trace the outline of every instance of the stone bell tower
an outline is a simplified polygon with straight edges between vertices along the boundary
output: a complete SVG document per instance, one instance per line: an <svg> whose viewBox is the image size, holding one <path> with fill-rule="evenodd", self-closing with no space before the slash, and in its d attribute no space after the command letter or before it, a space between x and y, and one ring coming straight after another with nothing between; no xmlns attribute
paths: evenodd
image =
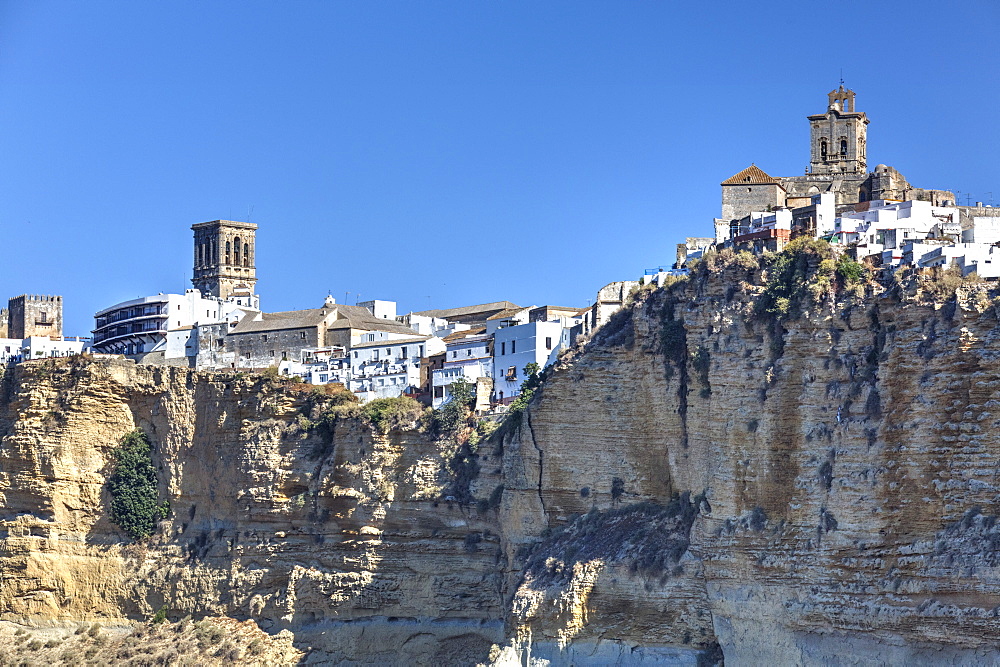
<svg viewBox="0 0 1000 667"><path fill-rule="evenodd" d="M866 127L869 121L864 113L855 111L855 92L842 86L829 93L828 109L824 114L809 115L811 149L810 174L865 174L867 170L866 161Z"/></svg>
<svg viewBox="0 0 1000 667"><path fill-rule="evenodd" d="M256 281L255 258L255 233L258 225L252 223L222 220L193 224L194 238L194 257L193 286L204 294L226 299L236 291L253 293Z"/></svg>

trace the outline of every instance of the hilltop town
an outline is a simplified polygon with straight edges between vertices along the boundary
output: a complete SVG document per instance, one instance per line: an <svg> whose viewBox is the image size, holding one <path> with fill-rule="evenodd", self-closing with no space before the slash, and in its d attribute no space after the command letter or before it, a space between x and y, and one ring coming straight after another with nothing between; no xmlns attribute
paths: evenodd
<svg viewBox="0 0 1000 667"><path fill-rule="evenodd" d="M91 338L62 336L62 299L58 296L22 295L11 299L0 315L0 361L10 363L78 354L120 355L138 363L188 367L208 371L238 369L272 372L318 385L341 383L363 401L406 395L436 408L449 401L456 381L473 388L477 414L504 410L520 393L523 381L555 361L559 353L592 333L625 304L633 288L686 273L691 262L716 249L729 248L757 253L780 252L790 241L802 237L825 240L872 270L891 271L900 266L923 268L952 266L963 275L990 279L1000 278L1000 209L983 203L961 206L949 190L914 188L897 169L882 163L867 171L867 115L855 109L855 93L841 86L829 93L826 111L807 117L810 129L810 165L804 176L772 177L754 163L721 183L721 216L713 220L712 236L690 237L677 246L676 262L668 268L647 269L639 279L613 282L600 289L590 307L522 306L506 301L401 313L393 300L371 300L350 305L337 303L332 296L318 297L314 309L267 313L256 291L256 223L216 220L193 225L194 254L192 287L181 293L161 293L112 305L97 311Z"/></svg>

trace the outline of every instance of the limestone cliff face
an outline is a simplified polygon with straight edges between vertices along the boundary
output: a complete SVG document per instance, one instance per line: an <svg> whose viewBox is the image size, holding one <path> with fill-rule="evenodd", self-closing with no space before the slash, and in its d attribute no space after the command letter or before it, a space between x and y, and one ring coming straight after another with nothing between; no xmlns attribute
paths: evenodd
<svg viewBox="0 0 1000 667"><path fill-rule="evenodd" d="M408 655L429 660L441 655L484 654L502 635L498 539L491 527L454 502L441 502L450 450L413 431L380 436L357 420L346 418L325 429L310 427L311 396L259 378L81 360L23 365L8 379L0 426L0 498L4 512L0 525L0 618L58 620L146 618L165 605L172 615L218 615L254 619L266 630L292 629L301 648L314 650L311 657L359 655L375 663L407 644ZM123 435L137 427L150 435L172 512L154 539L133 546L108 518L105 484L111 453Z"/></svg>
<svg viewBox="0 0 1000 667"><path fill-rule="evenodd" d="M729 664L898 664L996 661L1000 630L1000 528L996 527L1000 458L1000 338L997 307L983 285L959 287L958 298L936 304L917 287L870 288L867 298L844 297L805 303L802 315L782 320L754 315L754 272L729 265L696 280L643 296L633 311L608 324L584 353L562 363L526 416L518 440L505 446L504 546L515 568L544 527L571 526L534 547L555 555L552 569L570 572L557 584L532 578L530 561L514 599L549 600L547 605L515 607L510 616L517 656L532 652L560 663L587 661L588 656L703 661L723 652ZM635 501L666 502L678 492L695 518L677 536L690 542L683 556L644 573L643 559L612 544L592 555L582 552L578 515L597 509L623 512Z"/></svg>
<svg viewBox="0 0 1000 667"><path fill-rule="evenodd" d="M731 263L664 290L645 292L583 348L565 356L513 430L479 449L470 491L481 503L453 501L455 447L413 429L379 434L347 416L318 428L316 398L269 379L96 361L25 364L6 377L0 402L0 620L145 619L156 610L254 620L269 632L288 628L311 661L387 664L513 664L542 659L561 664L857 664L995 661L1000 640L1000 528L996 521L1000 474L1000 368L997 308L983 286L960 286L957 299L933 300L915 286L870 287L863 297L830 290L802 303L801 313L782 319L754 314L760 275ZM107 518L106 480L111 451L123 435L138 427L150 434L172 513L149 543L133 546Z"/></svg>

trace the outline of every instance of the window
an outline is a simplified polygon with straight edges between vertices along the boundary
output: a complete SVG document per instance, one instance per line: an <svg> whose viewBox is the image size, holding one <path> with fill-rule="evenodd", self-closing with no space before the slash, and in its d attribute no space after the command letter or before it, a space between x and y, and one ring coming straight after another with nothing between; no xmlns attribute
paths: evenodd
<svg viewBox="0 0 1000 667"><path fill-rule="evenodd" d="M421 345L419 347L419 356L422 357L424 356L424 347L425 346Z"/></svg>
<svg viewBox="0 0 1000 667"><path fill-rule="evenodd" d="M386 348L386 355L387 357L391 357L392 353L392 349L390 348Z"/></svg>
<svg viewBox="0 0 1000 667"><path fill-rule="evenodd" d="M846 156L847 152L847 141L845 140L841 140L840 143L840 152L842 156Z"/></svg>
<svg viewBox="0 0 1000 667"><path fill-rule="evenodd" d="M443 398L444 394L444 387L438 386L434 388L434 397L437 398Z"/></svg>
<svg viewBox="0 0 1000 667"><path fill-rule="evenodd" d="M506 343L505 342L501 342L501 355L505 355L506 345Z"/></svg>
<svg viewBox="0 0 1000 667"><path fill-rule="evenodd" d="M468 349L467 350L467 356L471 357L472 355L472 349L470 348Z"/></svg>
<svg viewBox="0 0 1000 667"><path fill-rule="evenodd" d="M457 358L457 351L453 351L452 354L453 359L456 358Z"/></svg>
<svg viewBox="0 0 1000 667"><path fill-rule="evenodd" d="M552 338L550 337L546 337L546 349L551 351L552 347Z"/></svg>
<svg viewBox="0 0 1000 667"><path fill-rule="evenodd" d="M251 353L249 352L244 353L245 359L249 360L251 357Z"/></svg>
<svg viewBox="0 0 1000 667"><path fill-rule="evenodd" d="M506 381L516 381L516 366L511 366L507 368L506 377Z"/></svg>
<svg viewBox="0 0 1000 667"><path fill-rule="evenodd" d="M401 347L401 358L403 359L407 359L408 355L408 351L406 346L402 346L404 347Z"/></svg>
<svg viewBox="0 0 1000 667"><path fill-rule="evenodd" d="M270 349L269 356L273 358L275 355L275 351Z"/></svg>
<svg viewBox="0 0 1000 667"><path fill-rule="evenodd" d="M300 337L301 339L305 339L306 337L306 332L302 331L304 332L300 332Z"/></svg>
<svg viewBox="0 0 1000 667"><path fill-rule="evenodd" d="M268 335L267 334L263 334L262 336L262 340L265 341L269 340L268 339Z"/></svg>
<svg viewBox="0 0 1000 667"><path fill-rule="evenodd" d="M353 355L356 360L358 357L358 352L356 351L354 351Z"/></svg>
<svg viewBox="0 0 1000 667"><path fill-rule="evenodd" d="M511 342L511 352L513 355L516 351L516 342L517 341L513 340Z"/></svg>

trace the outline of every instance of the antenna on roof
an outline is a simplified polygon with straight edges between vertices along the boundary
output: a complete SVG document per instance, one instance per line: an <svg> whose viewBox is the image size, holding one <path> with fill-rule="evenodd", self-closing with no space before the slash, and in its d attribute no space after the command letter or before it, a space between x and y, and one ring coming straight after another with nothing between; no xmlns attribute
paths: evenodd
<svg viewBox="0 0 1000 667"><path fill-rule="evenodd" d="M844 69L840 68L840 86L843 87L844 83L843 74L843 70Z"/></svg>

